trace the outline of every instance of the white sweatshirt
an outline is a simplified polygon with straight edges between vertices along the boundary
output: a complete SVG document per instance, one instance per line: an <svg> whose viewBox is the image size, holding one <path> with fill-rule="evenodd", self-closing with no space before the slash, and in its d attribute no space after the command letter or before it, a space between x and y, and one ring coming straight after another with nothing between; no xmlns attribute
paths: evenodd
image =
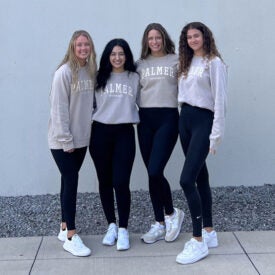
<svg viewBox="0 0 275 275"><path fill-rule="evenodd" d="M49 125L48 130L48 143L50 149L62 149L65 151L75 148L87 147L89 144L90 137L93 106L94 81L90 78L86 67L80 68L78 75L78 81L74 87L72 87L72 73L68 64L64 64L55 72L50 93L50 104L51 104Z"/></svg>
<svg viewBox="0 0 275 275"><path fill-rule="evenodd" d="M100 89L95 92L96 104L96 109L93 115L93 120L106 124L136 123L140 122L139 121L139 117L137 103L136 105L139 88L139 74L127 71L120 73L111 73L110 77L107 82L105 89Z"/></svg>
<svg viewBox="0 0 275 275"><path fill-rule="evenodd" d="M168 54L162 57L155 57L151 55L144 59L137 61L137 71L140 75L140 84L141 88L139 102L139 107L168 107L177 108L178 104L177 98L178 92L177 68L178 62L178 56L175 54Z"/></svg>
<svg viewBox="0 0 275 275"><path fill-rule="evenodd" d="M185 103L198 107L208 109L214 112L214 119L212 129L210 136L210 149L216 150L217 145L221 140L224 134L227 99L227 68L220 58L216 57L209 61L202 57L194 56L192 60L190 68L187 77L180 76L179 81L179 89L178 100L180 104Z"/></svg>

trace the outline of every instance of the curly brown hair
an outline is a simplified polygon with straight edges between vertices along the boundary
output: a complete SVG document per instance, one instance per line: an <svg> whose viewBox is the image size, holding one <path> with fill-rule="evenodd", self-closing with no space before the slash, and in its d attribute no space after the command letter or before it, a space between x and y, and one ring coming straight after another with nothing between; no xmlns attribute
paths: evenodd
<svg viewBox="0 0 275 275"><path fill-rule="evenodd" d="M151 51L148 45L148 34L151 30L155 30L159 32L161 35L163 43L163 48L165 53L168 54L174 54L175 52L175 45L173 41L171 39L165 28L160 24L158 23L150 23L146 28L143 35L142 42L142 46L141 55L140 59L145 59L151 52Z"/></svg>
<svg viewBox="0 0 275 275"><path fill-rule="evenodd" d="M200 22L191 22L184 26L181 32L181 33L179 41L179 70L178 72L180 77L182 75L187 76L190 66L194 53L192 49L189 46L187 40L187 34L188 30L192 29L196 29L200 31L202 33L203 37L203 41L204 57L210 60L215 57L217 56L222 59L220 54L217 49L213 35L211 31L207 26Z"/></svg>

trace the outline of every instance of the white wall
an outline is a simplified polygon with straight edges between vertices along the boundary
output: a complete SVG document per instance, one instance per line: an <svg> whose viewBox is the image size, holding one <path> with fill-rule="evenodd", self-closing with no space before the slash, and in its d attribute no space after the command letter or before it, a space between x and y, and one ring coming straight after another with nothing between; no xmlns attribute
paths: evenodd
<svg viewBox="0 0 275 275"><path fill-rule="evenodd" d="M97 1L85 0L79 1L57 0L1 0L0 19L1 54L0 77L0 195L5 196L42 194L59 192L59 174L48 150L46 137L49 112L48 96L54 70L65 54L72 33L78 29L86 29L93 37L99 59L104 46L111 39L117 37L125 38L129 43L137 60L139 55L142 35L147 23L158 22L165 26L178 48L178 40L182 26L191 21L202 21L212 29L218 46L229 67L229 100L226 132L226 136L216 156L209 156L208 161L212 186L243 185L261 185L265 183L274 183L275 148L274 144L275 130L274 123L275 101L274 69L275 53L274 48L275 0L233 0L229 1L213 0L204 1L194 0L153 1L143 0L136 1L122 0ZM97 191L97 182L94 168L88 153L80 177L79 192ZM166 170L166 174L174 189L179 189L179 176L184 159L178 143ZM132 176L131 189L147 189L146 173L138 150Z"/></svg>

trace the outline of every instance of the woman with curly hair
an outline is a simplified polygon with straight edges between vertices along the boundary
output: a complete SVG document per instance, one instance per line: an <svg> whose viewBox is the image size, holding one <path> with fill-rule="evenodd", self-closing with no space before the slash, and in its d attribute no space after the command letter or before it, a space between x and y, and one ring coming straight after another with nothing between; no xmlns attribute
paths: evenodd
<svg viewBox="0 0 275 275"><path fill-rule="evenodd" d="M183 250L177 257L176 262L183 264L187 264L195 262L207 256L209 248L218 247L217 232L213 229L212 214L212 199L206 160L208 153L215 154L218 144L224 135L226 104L227 68L222 59L216 47L212 33L209 28L202 23L198 22L193 22L186 25L182 30L179 43L179 89L178 100L181 106L179 122L179 130L181 145L185 156L185 160L180 179L180 184L186 196L191 216L193 228L193 237L185 245Z"/></svg>
<svg viewBox="0 0 275 275"><path fill-rule="evenodd" d="M88 256L92 252L89 248L85 246L76 232L75 220L77 191L78 185L78 174L83 162L90 139L90 132L93 106L94 88L94 83L96 71L96 57L93 42L88 32L80 30L73 33L67 51L63 60L57 69L54 75L50 96L51 108L48 135L48 141L51 152L61 174L61 190L60 194L61 206L61 227L57 238L64 243L62 248L76 256Z"/></svg>
<svg viewBox="0 0 275 275"><path fill-rule="evenodd" d="M141 239L146 243L153 243L164 238L168 242L174 241L179 235L184 216L183 211L174 207L169 183L164 174L164 170L177 141L178 135L178 118L179 118L177 97L178 93L177 86L177 75L178 57L175 53L175 46L169 35L163 26L158 23L151 23L146 28L143 34L141 56L137 63L137 70L140 75L140 84L141 88L139 102L139 108L140 122L137 127L138 131L138 137L141 154L146 167L149 179L149 191L154 211L155 221L148 232L142 235Z"/></svg>

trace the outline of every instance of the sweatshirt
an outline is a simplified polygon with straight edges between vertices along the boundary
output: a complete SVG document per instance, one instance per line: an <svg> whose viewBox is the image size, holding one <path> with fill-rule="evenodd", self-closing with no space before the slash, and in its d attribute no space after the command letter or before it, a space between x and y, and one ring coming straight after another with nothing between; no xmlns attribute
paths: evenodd
<svg viewBox="0 0 275 275"><path fill-rule="evenodd" d="M199 56L194 56L191 63L187 77L181 76L179 79L179 89L178 100L180 104L185 103L189 104L189 105L207 109L214 112L214 117L212 129L210 136L210 149L216 149L224 134L227 99L227 68L220 58L216 57L210 60L204 58Z"/></svg>
<svg viewBox="0 0 275 275"><path fill-rule="evenodd" d="M116 73L112 72L108 80L105 88L96 90L95 94L96 102L96 109L93 115L93 121L100 122L106 124L138 123L139 121L138 109L136 105L139 88L139 74L127 71L120 73Z"/></svg>
<svg viewBox="0 0 275 275"><path fill-rule="evenodd" d="M145 108L148 107L167 107L178 108L177 96L178 94L177 83L178 85L177 76L178 56L175 54L168 54L161 57L156 57L149 55L146 59L142 59L137 61L137 71L140 75L140 84L141 88L139 100L139 107Z"/></svg>
<svg viewBox="0 0 275 275"><path fill-rule="evenodd" d="M88 146L90 137L92 112L93 106L94 82L89 75L86 67L80 67L78 74L78 80L75 86L72 85L72 73L68 64L64 64L54 74L50 96L50 116L48 130L48 143L50 149L62 149L65 151L75 148L79 148Z"/></svg>

